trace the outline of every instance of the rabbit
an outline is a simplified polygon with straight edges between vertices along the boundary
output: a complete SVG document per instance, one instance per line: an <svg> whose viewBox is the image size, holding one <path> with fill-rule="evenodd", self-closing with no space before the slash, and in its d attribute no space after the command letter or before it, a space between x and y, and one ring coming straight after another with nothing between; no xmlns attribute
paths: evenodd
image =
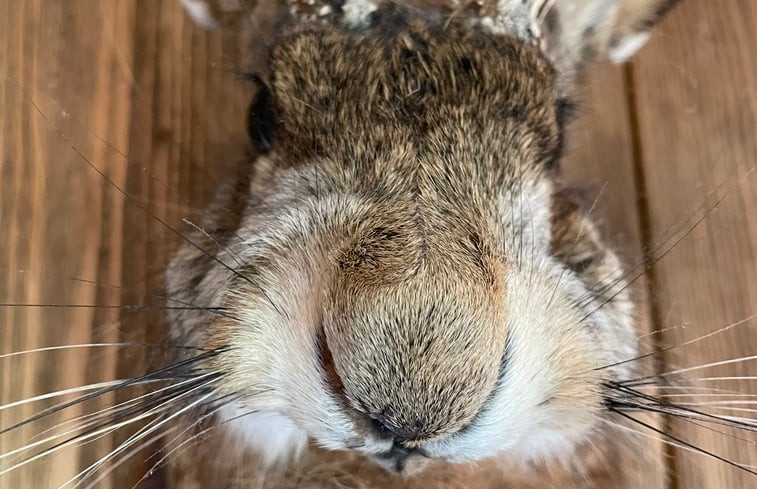
<svg viewBox="0 0 757 489"><path fill-rule="evenodd" d="M494 461L499 486L515 483L528 468L545 461L568 469L544 469L532 487L583 487L596 459L623 439L602 421L622 422L623 382L639 376L634 360L639 354L627 269L604 242L574 193L560 182L559 162L574 102L574 87L586 65L603 58L622 63L644 44L654 23L675 3L668 1L439 1L397 2L373 0L260 2L209 2L182 0L191 15L206 26L234 24L239 31L245 69L259 90L250 108L248 129L255 148L185 240L166 273L168 301L184 304L215 304L218 310L169 310L172 340L202 347L213 354L196 365L197 375L213 380L199 392L223 400L208 411L220 439L198 450L205 456L177 456L173 476L181 487L224 487L254 466L254 474L290 470L315 456L330 460L335 450L351 460L368 460L400 480L442 465ZM234 458L224 477L206 468ZM249 454L251 462L239 464L238 454ZM199 464L196 460L211 456L215 464Z"/></svg>

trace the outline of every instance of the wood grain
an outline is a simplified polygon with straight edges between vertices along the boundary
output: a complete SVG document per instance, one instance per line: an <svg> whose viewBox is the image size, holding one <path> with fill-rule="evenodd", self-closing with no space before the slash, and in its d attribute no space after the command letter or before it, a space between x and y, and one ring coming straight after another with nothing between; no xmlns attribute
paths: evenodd
<svg viewBox="0 0 757 489"><path fill-rule="evenodd" d="M634 141L632 135L629 115L631 108L627 94L628 86L623 67L604 64L593 68L585 80L577 97L579 105L577 119L571 127L567 138L569 142L565 159L562 164L565 181L585 194L585 205L610 245L619 252L624 263L629 267L639 264L643 259L642 229L637 207L638 195ZM634 455L628 452L609 455L608 459L619 460L619 470L626 474L634 474L637 478L630 482L630 487L666 488L664 453L662 444L654 440L640 438ZM629 288L637 306L636 315L640 334L647 334L655 329L650 317L645 276L641 277ZM647 352L655 348L654 343L643 341L642 346ZM647 419L654 424L660 423L655 419Z"/></svg>
<svg viewBox="0 0 757 489"><path fill-rule="evenodd" d="M0 183L0 225L5 239L0 240L0 304L0 354L47 346L95 342L154 341L164 334L159 323L162 287L161 272L178 238L169 228L181 230L181 217L202 206L229 154L227 146L240 149L249 88L231 70L226 56L233 54L236 43L223 39L221 33L198 30L185 16L177 2L127 1L8 0L0 3L0 67L3 77L0 87ZM1 361L2 404L49 391L144 373L146 350L101 348L32 354ZM33 463L0 480L0 487L56 487L115 447L123 435L62 451L48 463ZM44 423L0 437L0 454L31 440L36 431L63 420L52 416ZM0 412L1 426L10 426L53 402ZM114 402L111 397L70 412L71 417ZM128 474L117 473L113 487L131 487ZM69 307L12 307L8 304L57 304ZM137 305L139 310L121 309Z"/></svg>
<svg viewBox="0 0 757 489"><path fill-rule="evenodd" d="M123 341L154 342L165 334L161 319L162 272L186 225L181 220L203 206L228 163L240 153L244 139L244 117L251 89L233 73L237 42L220 32L197 29L173 0L0 0L0 297L0 354L52 345ZM588 201L607 235L631 264L657 257L650 250L702 204L716 201L706 195L724 181L725 201L681 243L635 284L642 332L687 322L687 328L665 335L666 344L692 338L757 313L757 289L753 277L757 267L757 192L755 118L757 99L755 8L742 0L724 0L716 9L706 0L690 0L677 9L630 69L602 66L593 71L587 83L579 122L573 127L565 178L587 189ZM150 367L146 348L102 349L38 353L0 360L0 404L58 389L133 375ZM733 468L674 451L675 478L668 484L661 468L646 469L633 487L682 489L747 487L755 481ZM0 480L0 487L55 487L115 447L124 434L65 451L47 463L34 463ZM669 359L672 365L693 365L755 353L754 321ZM675 431L729 456L755 464L755 452L744 453L745 443L678 423ZM138 457L118 471L102 487L130 487L149 466ZM57 418L0 438L0 454L28 440L39 430L63 419ZM10 426L51 403L0 412L0 426ZM754 365L739 364L706 375L748 375ZM651 442L644 450L662 466L668 462L659 443ZM113 397L82 407L75 415L115 402ZM9 304L85 305L98 307L13 307ZM754 382L739 386L740 391L755 393ZM164 481L158 472L149 487L160 487ZM627 465L623 453L607 455Z"/></svg>
<svg viewBox="0 0 757 489"><path fill-rule="evenodd" d="M657 327L684 325L665 334L665 343L674 344L704 335L757 314L757 134L757 58L753 55L757 40L757 9L752 1L729 0L713 3L706 0L689 0L676 9L660 28L652 43L634 63L637 120L648 214L644 215L652 248L665 239L684 221L686 231L722 197L722 202L651 270ZM667 367L704 365L716 361L754 355L757 342L757 321L751 319L714 339L671 352ZM754 487L755 477L716 461L679 450L675 451L676 488ZM729 433L725 435L679 421L672 424L675 434L726 457L754 466L757 462L757 452ZM755 361L690 372L691 378L754 375ZM725 381L697 384L755 394L755 382ZM724 414L749 415L743 411L720 411Z"/></svg>

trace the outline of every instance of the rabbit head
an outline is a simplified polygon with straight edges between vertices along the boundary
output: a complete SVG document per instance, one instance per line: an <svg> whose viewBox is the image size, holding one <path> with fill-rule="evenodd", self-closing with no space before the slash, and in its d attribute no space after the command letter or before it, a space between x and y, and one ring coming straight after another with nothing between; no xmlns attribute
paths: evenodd
<svg viewBox="0 0 757 489"><path fill-rule="evenodd" d="M479 2L473 15L451 15L466 8L461 1L436 10L348 0L342 3L289 2L293 12L311 19L276 36L248 122L257 150L232 179L174 259L166 278L170 298L181 303L221 307L212 311L171 311L173 336L186 343L224 349L207 368L222 375L216 390L237 400L221 417L255 411L233 434L271 463L291 459L311 440L327 449L359 451L393 472L412 473L433 459L461 462L502 455L518 460L568 456L596 432L604 410L604 383L628 376L636 349L633 316L621 265L568 193L557 183L563 131L571 105L564 86L589 57L630 52L623 40L644 31L663 6L637 6L638 19L630 23L619 2Z"/></svg>

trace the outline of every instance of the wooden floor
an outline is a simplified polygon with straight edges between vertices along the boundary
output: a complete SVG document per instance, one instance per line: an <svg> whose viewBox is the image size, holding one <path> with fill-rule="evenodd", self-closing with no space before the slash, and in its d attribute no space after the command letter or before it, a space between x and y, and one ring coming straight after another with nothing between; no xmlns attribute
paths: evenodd
<svg viewBox="0 0 757 489"><path fill-rule="evenodd" d="M234 43L217 33L196 29L173 0L0 0L0 304L0 354L45 346L114 341L155 341L162 332L150 319L161 302L161 271L177 241L173 230L204 203L229 154L236 154L245 140L243 120L251 89L233 74ZM599 66L587 82L582 119L573 128L567 175L597 194L596 215L629 264L646 263L650 267L638 283L641 323L647 330L665 330L654 337L660 345L678 344L743 320L733 329L665 354L663 369L694 366L757 354L757 320L746 320L757 313L757 5L747 0L686 0L669 16L634 62L626 67ZM145 347L131 351L87 348L0 358L0 404L67 387L120 378L144 362ZM662 455L674 476L665 483L661 474L650 474L650 487L700 489L757 487L757 479L724 463L672 448ZM110 442L104 438L78 450L71 449L0 478L0 488L55 488ZM683 438L729 458L757 466L755 443L681 422L670 422L668 429ZM733 363L701 370L701 377L755 376L757 361ZM36 405L0 411L0 428L9 426L40 408ZM757 382L720 380L706 385L757 395ZM37 431L23 428L12 438L0 434L0 453L6 453L21 439L30 440Z"/></svg>

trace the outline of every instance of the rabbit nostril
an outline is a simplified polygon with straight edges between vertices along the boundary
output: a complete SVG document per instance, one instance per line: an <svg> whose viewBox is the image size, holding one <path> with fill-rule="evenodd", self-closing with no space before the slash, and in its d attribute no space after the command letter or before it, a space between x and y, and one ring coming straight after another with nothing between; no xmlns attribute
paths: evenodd
<svg viewBox="0 0 757 489"><path fill-rule="evenodd" d="M424 427L423 423L419 420L417 420L408 426L398 426L390 421L385 416L378 414L369 415L372 423L378 433L384 436L392 437L397 442L401 442L418 439L422 435Z"/></svg>

